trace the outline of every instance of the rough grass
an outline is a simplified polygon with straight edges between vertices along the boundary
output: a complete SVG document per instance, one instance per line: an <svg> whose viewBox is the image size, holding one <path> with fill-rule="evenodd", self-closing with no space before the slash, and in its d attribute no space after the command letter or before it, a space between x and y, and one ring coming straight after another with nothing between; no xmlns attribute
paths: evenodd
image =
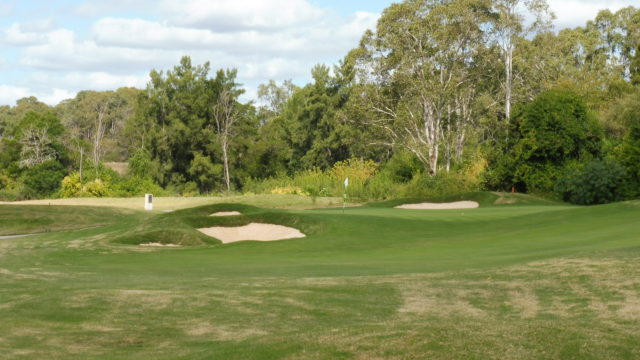
<svg viewBox="0 0 640 360"><path fill-rule="evenodd" d="M0 235L29 234L56 231L61 231L102 226L115 223L120 222L128 218L135 218L143 216L131 210L123 209L98 208L85 206L65 207L50 205L43 206L29 205L18 207L7 205L0 205Z"/></svg>
<svg viewBox="0 0 640 360"><path fill-rule="evenodd" d="M199 197L154 197L154 213L177 210L212 204L225 203L239 203L268 208L307 209L318 208L334 207L342 204L342 198L322 197L315 198L296 195L244 195L224 197L217 196ZM78 206L113 207L127 208L134 210L144 210L144 198L140 197L138 198L77 198L42 200L33 200L13 202L0 202L0 205L55 205Z"/></svg>
<svg viewBox="0 0 640 360"><path fill-rule="evenodd" d="M640 208L634 202L584 208L532 201L528 204L492 205L501 196L492 194L481 208L472 210L404 211L380 207L303 211L266 209L235 204L206 206L163 214L131 216L107 226L72 232L54 233L0 241L0 353L9 358L92 359L115 358L142 359L516 359L640 359L640 243L638 239ZM287 224L294 222L312 233L307 238L266 243L253 242L173 248L149 248L113 242L151 224L164 231L185 229L204 223L235 224L259 218ZM239 210L245 215L231 218L208 218L214 210Z"/></svg>

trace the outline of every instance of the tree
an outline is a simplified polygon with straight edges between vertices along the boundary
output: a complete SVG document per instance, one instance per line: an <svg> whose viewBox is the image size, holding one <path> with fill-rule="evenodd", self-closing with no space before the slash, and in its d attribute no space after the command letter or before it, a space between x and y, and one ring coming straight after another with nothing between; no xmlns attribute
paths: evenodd
<svg viewBox="0 0 640 360"><path fill-rule="evenodd" d="M130 140L123 135L125 125L134 114L136 98L140 91L132 88L121 88L115 91L98 92L94 91L80 91L74 99L67 100L60 104L56 108L69 132L69 136L66 142L68 147L74 149L83 157L86 150L95 165L107 158L107 161L125 161Z"/></svg>
<svg viewBox="0 0 640 360"><path fill-rule="evenodd" d="M64 149L60 143L60 136L66 131L56 116L51 113L40 114L33 112L28 112L19 123L15 131L15 137L21 145L20 166L28 168L38 165L47 161L56 159L62 155Z"/></svg>
<svg viewBox="0 0 640 360"><path fill-rule="evenodd" d="M281 114L286 103L298 88L291 80L287 80L283 81L282 85L278 85L274 80L269 80L268 84L259 84L257 95L259 100L264 104L259 108L264 118L263 123Z"/></svg>
<svg viewBox="0 0 640 360"><path fill-rule="evenodd" d="M454 0L446 1L424 0L410 0L387 8L378 23L376 33L368 32L363 39L360 66L360 78L371 84L365 94L377 116L369 120L371 124L387 134L387 144L391 146L402 146L415 155L423 163L428 174L435 175L438 169L441 148L447 137L464 144L466 124L473 117L471 107L478 94L476 88L480 79L477 69L477 57L486 42L486 34L483 30L490 20L489 3L479 0Z"/></svg>
<svg viewBox="0 0 640 360"><path fill-rule="evenodd" d="M234 135L236 124L239 119L240 113L238 109L237 98L244 91L238 89L234 80L237 74L236 70L223 72L219 71L216 80L221 87L217 95L217 100L213 106L212 115L216 126L217 136L222 152L222 157L224 169L224 179L228 193L231 189L229 163L229 147Z"/></svg>
<svg viewBox="0 0 640 360"><path fill-rule="evenodd" d="M53 195L60 187L62 179L64 178L67 172L63 165L58 161L54 160L48 160L26 169L22 177L22 180L25 186L24 195L29 198L40 198Z"/></svg>
<svg viewBox="0 0 640 360"><path fill-rule="evenodd" d="M146 91L140 96L136 113L127 127L127 131L133 139L134 148L147 150L150 158L149 167L154 170L155 180L163 186L169 186L180 192L188 182L193 189L196 185L201 192L207 192L219 188L224 188L228 191L232 188L232 184L241 182L234 178L234 169L241 166L236 160L243 156L253 136L254 129L252 107L238 103L238 98L244 91L235 81L237 70L219 70L213 78L209 75L210 64L192 65L190 57L183 57L178 65L167 72L152 70ZM215 172L220 163L224 169L224 174L221 178ZM210 174L202 173L210 170Z"/></svg>
<svg viewBox="0 0 640 360"><path fill-rule="evenodd" d="M347 125L343 123L339 113L344 107L350 97L351 78L346 63L342 63L332 71L327 65L316 65L311 71L313 82L295 90L283 107L281 113L265 125L266 129L260 131L264 134L270 134L275 137L275 141L267 141L264 145L269 152L263 159L283 159L288 172L292 173L301 169L311 169L315 168L326 169L330 168L335 162L345 160L351 157L350 136L347 132ZM280 141L282 146L275 145Z"/></svg>
<svg viewBox="0 0 640 360"><path fill-rule="evenodd" d="M632 192L634 196L640 195L640 110L640 106L635 108L635 112L627 115L632 115L628 129L621 147L620 160L625 167L628 175L630 184L632 187Z"/></svg>
<svg viewBox="0 0 640 360"><path fill-rule="evenodd" d="M504 81L502 85L504 92L504 96L505 118L509 121L511 114L511 108L513 95L514 63L515 48L519 38L532 31L547 30L554 15L550 13L546 0L492 0L493 10L497 15L493 24L495 40L502 52L504 68ZM534 16L535 20L530 28L525 29L524 22L524 15L518 12L523 6Z"/></svg>
<svg viewBox="0 0 640 360"><path fill-rule="evenodd" d="M628 195L628 184L626 180L626 173L624 167L612 160L592 160L582 166L568 168L559 178L555 186L555 192L559 193L563 200L569 202L580 205L592 205L610 203L624 200Z"/></svg>
<svg viewBox="0 0 640 360"><path fill-rule="evenodd" d="M490 186L505 191L514 187L522 192L552 193L555 181L567 165L584 163L600 156L601 152L602 129L596 118L588 109L582 98L567 90L550 90L541 94L533 101L523 106L514 113L509 141L498 155L498 160L493 162L491 171L493 175Z"/></svg>
<svg viewBox="0 0 640 360"><path fill-rule="evenodd" d="M212 127L208 127L211 117L212 90L209 83L209 63L193 66L189 57L183 57L178 65L166 72L153 70L150 73L150 80L144 95L140 96L136 114L127 130L129 134L140 142L140 147L148 150L151 157L151 166L158 169L156 180L163 186L173 185L177 186L191 179L188 170L194 158L194 152L199 150L208 156L213 153L215 145L215 133Z"/></svg>

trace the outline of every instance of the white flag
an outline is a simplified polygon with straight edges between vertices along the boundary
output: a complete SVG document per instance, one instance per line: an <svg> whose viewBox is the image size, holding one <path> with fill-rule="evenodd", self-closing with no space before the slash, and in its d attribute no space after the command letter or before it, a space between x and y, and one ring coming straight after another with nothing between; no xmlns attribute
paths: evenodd
<svg viewBox="0 0 640 360"><path fill-rule="evenodd" d="M345 188L348 187L349 183L348 177L346 177L344 183Z"/></svg>

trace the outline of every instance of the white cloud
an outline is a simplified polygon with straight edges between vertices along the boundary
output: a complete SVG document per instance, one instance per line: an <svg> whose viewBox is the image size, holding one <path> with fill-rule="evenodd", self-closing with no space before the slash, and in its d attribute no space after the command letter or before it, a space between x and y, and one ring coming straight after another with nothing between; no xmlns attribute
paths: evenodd
<svg viewBox="0 0 640 360"><path fill-rule="evenodd" d="M87 0L72 8L71 12L76 15L87 18L102 16L107 14L122 13L128 13L132 11L149 13L155 9L157 5L156 1L152 0L111 0L107 1L103 0Z"/></svg>
<svg viewBox="0 0 640 360"><path fill-rule="evenodd" d="M10 27L4 30L4 39L0 41L6 44L18 46L25 46L37 44L43 42L46 38L44 34L32 32L25 31L20 24L12 24Z"/></svg>
<svg viewBox="0 0 640 360"><path fill-rule="evenodd" d="M34 90L27 87L19 87L7 85L0 85L0 104L15 105L16 101L26 97L35 96L39 100L49 105L56 105L63 100L75 97L75 92L66 89L54 88L41 91Z"/></svg>
<svg viewBox="0 0 640 360"><path fill-rule="evenodd" d="M94 39L98 45L122 47L133 49L152 49L201 51L207 49L238 55L248 54L252 55L257 54L273 56L293 55L298 56L314 56L324 53L336 54L347 47L357 45L357 41L365 29L374 26L378 16L376 14L358 13L346 23L336 19L332 23L328 23L270 32L260 32L253 30L246 30L235 32L216 32L206 29L198 29L175 26L139 19L124 19L108 18L99 20L93 27Z"/></svg>
<svg viewBox="0 0 640 360"><path fill-rule="evenodd" d="M14 105L17 100L25 97L30 96L29 90L28 88L11 86L9 85L0 85L0 104L7 104Z"/></svg>
<svg viewBox="0 0 640 360"><path fill-rule="evenodd" d="M625 7L634 5L632 1L628 0L624 1L618 0L612 0L608 1L598 0L549 0L550 9L554 12L557 17L555 23L556 29L568 28L572 28L586 25L586 22L595 18L600 10L608 9L614 12Z"/></svg>
<svg viewBox="0 0 640 360"><path fill-rule="evenodd" d="M133 87L144 88L148 80L147 74L129 75L116 75L103 72L92 72L88 73L82 72L75 72L51 75L50 73L42 72L31 75L27 80L30 86L37 89L45 89L52 84L64 84L67 89L71 92L75 92L87 89L102 91L107 90L114 90L120 87Z"/></svg>
<svg viewBox="0 0 640 360"><path fill-rule="evenodd" d="M5 30L5 42L20 48L17 54L19 64L11 63L28 75L18 80L20 88L51 103L83 89L106 90L126 86L145 87L150 69L165 70L177 65L181 56L190 55L194 64L211 61L212 72L220 68L238 68L238 82L243 83L248 92L244 99L255 93L254 88L270 79L278 80L293 79L301 84L308 80L310 69L317 63L333 64L355 46L365 30L374 27L379 15L365 12L358 12L349 17L343 17L312 4L307 0L181 0L160 0L159 4L151 1L112 0L108 2L95 0L82 3L70 10L71 15L81 13L85 16L104 15L95 19L88 32L79 32L71 22L69 28L55 28L53 19L13 24ZM133 16L142 2L154 8L137 17Z"/></svg>
<svg viewBox="0 0 640 360"><path fill-rule="evenodd" d="M75 33L69 30L62 29L50 32L46 36L46 43L28 47L24 51L20 61L22 65L33 68L53 70L63 70L106 71L114 73L125 73L145 69L149 70L149 64L156 63L158 58L165 58L169 55L175 59L175 54L168 54L162 51L153 50L100 46L91 40L80 40L76 38Z"/></svg>
<svg viewBox="0 0 640 360"><path fill-rule="evenodd" d="M36 97L41 101L49 105L55 106L63 100L74 98L77 93L69 91L65 89L53 88L50 92L38 94Z"/></svg>
<svg viewBox="0 0 640 360"><path fill-rule="evenodd" d="M280 29L322 21L327 12L314 6L305 0L218 0L214 1L206 0L161 0L158 8L175 24L217 30L237 30L250 29L259 30Z"/></svg>

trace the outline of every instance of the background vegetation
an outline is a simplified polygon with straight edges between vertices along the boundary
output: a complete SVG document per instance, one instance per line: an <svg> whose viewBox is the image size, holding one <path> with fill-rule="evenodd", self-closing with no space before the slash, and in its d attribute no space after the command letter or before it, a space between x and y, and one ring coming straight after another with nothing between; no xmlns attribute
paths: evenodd
<svg viewBox="0 0 640 360"><path fill-rule="evenodd" d="M212 70L209 63L195 65L187 55L171 70L151 70L147 89L123 88L106 92L84 91L52 108L32 97L19 100L15 106L0 106L0 200L90 196L136 196L144 193L190 195L218 193L289 193L310 196L342 196L344 178L350 177L349 196L358 200L443 194L482 189L536 193L585 205L637 197L640 189L640 10L631 6L614 13L603 11L582 27L552 31L552 16L545 1L495 0L407 0L386 8L375 30L365 32L359 45L334 66L318 65L311 70L313 81L299 88L290 81L279 84L271 80L260 87L256 101L242 104L238 99L244 91L233 69ZM591 182L596 173L614 174L602 188ZM114 172L114 163L128 163L128 171Z"/></svg>

